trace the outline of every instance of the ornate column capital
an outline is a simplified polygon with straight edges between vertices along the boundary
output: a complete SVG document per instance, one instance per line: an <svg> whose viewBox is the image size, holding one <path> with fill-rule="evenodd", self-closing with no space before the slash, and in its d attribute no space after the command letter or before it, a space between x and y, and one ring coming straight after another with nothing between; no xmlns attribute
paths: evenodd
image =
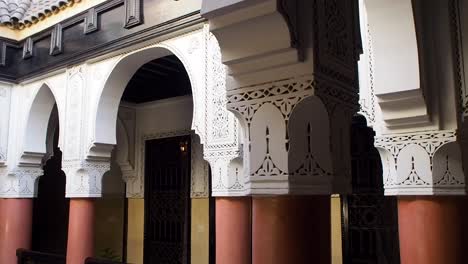
<svg viewBox="0 0 468 264"><path fill-rule="evenodd" d="M45 153L27 152L23 151L15 165L0 167L0 198L32 198L37 197L38 189L38 178L43 175L43 164L45 164L45 160L50 156Z"/></svg>
<svg viewBox="0 0 468 264"><path fill-rule="evenodd" d="M335 97L323 93L327 84L330 91L337 87L312 75L305 75L287 79L245 87L227 92L228 108L241 117L245 135L244 148L244 172L247 176L245 190L247 194L257 195L270 194L329 194L339 192L347 192L350 181L350 165L349 142L351 119L356 107L353 101L347 101L343 99L344 90L336 89Z"/></svg>
<svg viewBox="0 0 468 264"><path fill-rule="evenodd" d="M227 107L240 121L242 132L243 156L241 176L238 170L233 170L228 166L237 159L215 153L205 153L205 157L215 169L226 175L232 173L230 184L240 188L238 193L246 195L323 194L347 191L350 186L350 164L349 143L351 118L358 108L355 30L356 24L350 1L296 1L267 0L263 1L229 1L222 4L215 4L203 14L209 19L211 32L217 37L222 54L222 61L227 67L226 89ZM213 186L223 188L227 186L213 181ZM314 20L309 21L312 13Z"/></svg>
<svg viewBox="0 0 468 264"><path fill-rule="evenodd" d="M42 167L18 167L8 172L6 168L0 168L0 177L1 181L0 192L0 198L32 198L37 197L37 193L38 179L43 173Z"/></svg>
<svg viewBox="0 0 468 264"><path fill-rule="evenodd" d="M465 185L465 176L463 171L461 151L460 143L457 138L457 133L452 130L446 130L444 131L430 131L379 136L375 140L375 144L378 149L382 160L384 185L386 195L462 195L466 194Z"/></svg>
<svg viewBox="0 0 468 264"><path fill-rule="evenodd" d="M104 174L110 170L110 160L82 160L68 161L64 160L62 163L62 169L66 175L66 197L73 198L83 198L102 197L102 179Z"/></svg>

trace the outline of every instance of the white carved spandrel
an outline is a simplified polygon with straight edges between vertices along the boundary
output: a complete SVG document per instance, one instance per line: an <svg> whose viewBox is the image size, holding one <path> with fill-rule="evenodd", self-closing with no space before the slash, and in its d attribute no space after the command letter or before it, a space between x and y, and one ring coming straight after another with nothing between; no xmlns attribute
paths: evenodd
<svg viewBox="0 0 468 264"><path fill-rule="evenodd" d="M206 126L205 122L206 106L206 87L207 83L206 74L206 62L205 45L206 39L204 35L206 33L202 28L189 33L172 38L157 44L156 47L162 47L167 49L181 60L189 77L191 86L193 103L193 111L191 129L195 131L197 135L200 135L201 143L204 144L206 139Z"/></svg>
<svg viewBox="0 0 468 264"><path fill-rule="evenodd" d="M9 125L10 117L9 119L10 113L11 89L11 85L2 83L0 83L0 167L4 166L7 158L8 144Z"/></svg>
<svg viewBox="0 0 468 264"><path fill-rule="evenodd" d="M80 149L82 132L81 126L83 115L83 105L84 83L83 68L79 67L68 72L67 88L66 111L65 115L66 117L64 133L65 137L63 153L63 157L64 161L75 161L81 159Z"/></svg>
<svg viewBox="0 0 468 264"><path fill-rule="evenodd" d="M206 49L206 53L205 57L207 65L206 74L207 90L205 99L206 109L205 115L206 125L206 141L204 145L204 155L206 160L210 163L212 176L212 192L214 196L237 196L242 195L245 191L244 165L242 159L241 145L239 141L240 135L240 128L236 116L227 110L226 85L226 68L221 60L221 51L218 43L214 35L209 32L207 27L205 27Z"/></svg>
<svg viewBox="0 0 468 264"><path fill-rule="evenodd" d="M86 65L81 65L67 69L67 86L65 113L64 136L62 169L66 175L66 197L102 197L102 179L104 174L110 170L110 156L113 146L98 144L90 146L86 146L85 141L87 128L89 121L88 105L90 100L87 93L86 86L86 81L89 75L86 69ZM91 153L84 154L91 148Z"/></svg>

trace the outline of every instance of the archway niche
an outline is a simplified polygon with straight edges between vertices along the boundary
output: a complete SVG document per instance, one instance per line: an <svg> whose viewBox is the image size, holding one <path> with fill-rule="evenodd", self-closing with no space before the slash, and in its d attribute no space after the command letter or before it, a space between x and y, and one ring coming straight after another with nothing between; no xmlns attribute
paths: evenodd
<svg viewBox="0 0 468 264"><path fill-rule="evenodd" d="M21 172L25 168L30 175L31 182L25 182L20 191L29 190L34 198L33 205L32 234L32 250L43 252L65 255L66 250L68 219L68 199L65 198L65 186L66 182L64 173L61 169L62 155L59 145L59 113L56 99L52 90L47 84L42 84L35 95L29 110L24 128L23 147L16 171Z"/></svg>
<svg viewBox="0 0 468 264"><path fill-rule="evenodd" d="M191 258L190 245L193 240L190 236L191 214L201 203L208 205L209 199L191 200L192 191L198 182L193 182L194 172L204 179L208 180L208 165L203 159L203 152L199 137L193 132L194 100L191 93L195 88L192 80L181 58L165 47L153 47L127 55L118 62L108 77L98 103L95 126L95 144L111 145L116 144L111 156L111 170L104 175L102 182L103 198L97 200L96 209L96 248L98 256L102 256L103 250L109 249L116 254L118 259L133 263L165 261L163 259L178 259L185 261ZM170 221L170 215L163 216L164 206L170 206L172 212L179 215ZM180 197L180 203L174 204L165 194ZM183 250L168 250L169 244L178 245ZM161 226L167 231L164 236L156 231ZM127 188L121 188L117 182L125 182ZM208 242L208 233L205 241L202 237L193 239ZM160 148L164 148L167 155L161 155ZM208 186L196 186L202 188L208 193ZM208 222L202 223L209 230ZM116 244L109 241L121 241ZM151 246L159 243L160 247Z"/></svg>
<svg viewBox="0 0 468 264"><path fill-rule="evenodd" d="M69 199L65 197L66 178L65 173L61 170L62 164L62 153L58 145L59 135L59 128L57 107L54 106L47 130L47 139L46 141L47 153L44 160L48 159L43 166L43 175L37 179L37 196L34 201L33 212L32 250L37 251L62 255L66 255L67 235L68 231Z"/></svg>

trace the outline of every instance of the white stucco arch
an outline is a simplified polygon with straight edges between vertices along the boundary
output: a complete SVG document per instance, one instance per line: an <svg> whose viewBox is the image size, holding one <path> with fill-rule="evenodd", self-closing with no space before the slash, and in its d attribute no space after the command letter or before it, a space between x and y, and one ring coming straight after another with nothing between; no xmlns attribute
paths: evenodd
<svg viewBox="0 0 468 264"><path fill-rule="evenodd" d="M29 198L37 196L37 178L43 174L43 166L45 162L50 156L48 152L52 149L47 147L48 139L52 134L49 127L57 125L60 120L58 116L52 117L54 106L58 105L58 101L56 95L48 82L43 81L23 87L23 90L15 95L19 99L17 104L14 105L16 118L11 124L10 130L14 132L11 139L15 143L10 145L11 149L10 157L8 161L8 172L6 178L3 178L0 190L0 197L5 198ZM51 118L58 119L51 124ZM61 115L59 109L57 115Z"/></svg>
<svg viewBox="0 0 468 264"><path fill-rule="evenodd" d="M138 69L146 63L159 58L170 55L175 55L183 64L189 78L191 86L194 104L192 127L203 139L203 135L198 131L195 117L197 116L196 109L197 102L202 100L197 98L197 86L193 72L186 59L183 55L176 47L166 44L158 44L153 46L147 47L127 54L120 58L108 75L98 100L96 110L94 121L94 144L116 145L116 124L118 110L121 98L128 83Z"/></svg>
<svg viewBox="0 0 468 264"><path fill-rule="evenodd" d="M127 158L129 162L124 161L120 166L123 176L127 183L127 197L143 198L143 184L141 148L146 136L184 131L186 133L192 131L200 138L198 157L207 160L212 167L213 182L220 182L220 192L241 194L243 190L243 180L231 187L226 184L240 178L237 174L232 175L231 171L243 171L237 166L243 162L236 163L237 170L231 168L229 162L241 155L239 136L239 126L236 118L226 108L226 72L221 60L219 45L205 23L199 29L162 40L155 40L143 47L125 51L115 56L94 60L66 69L66 82L67 92L64 96L66 102L65 121L63 141L63 167L67 177L67 197L100 197L102 193L102 175L110 170L111 154L117 143L117 133L124 134L122 128L117 122L117 117L122 117L123 124L127 130L128 144ZM137 105L131 104L121 104L121 98L128 83L138 69L146 63L168 55L175 55L183 64L191 85L192 94L189 101L188 96L177 98L171 98L173 105L178 103L182 106L178 121L171 127L157 123L140 130L136 128L141 125L136 118L136 110L140 111L149 105L155 106L166 100ZM202 190L201 185L196 185L191 195L207 197L208 188Z"/></svg>
<svg viewBox="0 0 468 264"><path fill-rule="evenodd" d="M58 104L55 95L47 82L43 82L32 96L34 99L30 101L25 119L25 124L23 128L23 142L19 164L26 164L33 163L36 165L40 165L44 157L47 153L47 136L51 134L48 131L49 123L53 109L56 104L58 109Z"/></svg>

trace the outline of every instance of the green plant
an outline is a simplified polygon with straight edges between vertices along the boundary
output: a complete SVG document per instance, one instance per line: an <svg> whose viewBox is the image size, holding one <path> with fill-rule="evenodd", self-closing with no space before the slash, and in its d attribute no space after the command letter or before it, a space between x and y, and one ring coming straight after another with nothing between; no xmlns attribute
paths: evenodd
<svg viewBox="0 0 468 264"><path fill-rule="evenodd" d="M119 261L121 260L121 256L115 252L116 251L110 248L105 248L100 252L99 256L100 258L107 259L113 261Z"/></svg>

